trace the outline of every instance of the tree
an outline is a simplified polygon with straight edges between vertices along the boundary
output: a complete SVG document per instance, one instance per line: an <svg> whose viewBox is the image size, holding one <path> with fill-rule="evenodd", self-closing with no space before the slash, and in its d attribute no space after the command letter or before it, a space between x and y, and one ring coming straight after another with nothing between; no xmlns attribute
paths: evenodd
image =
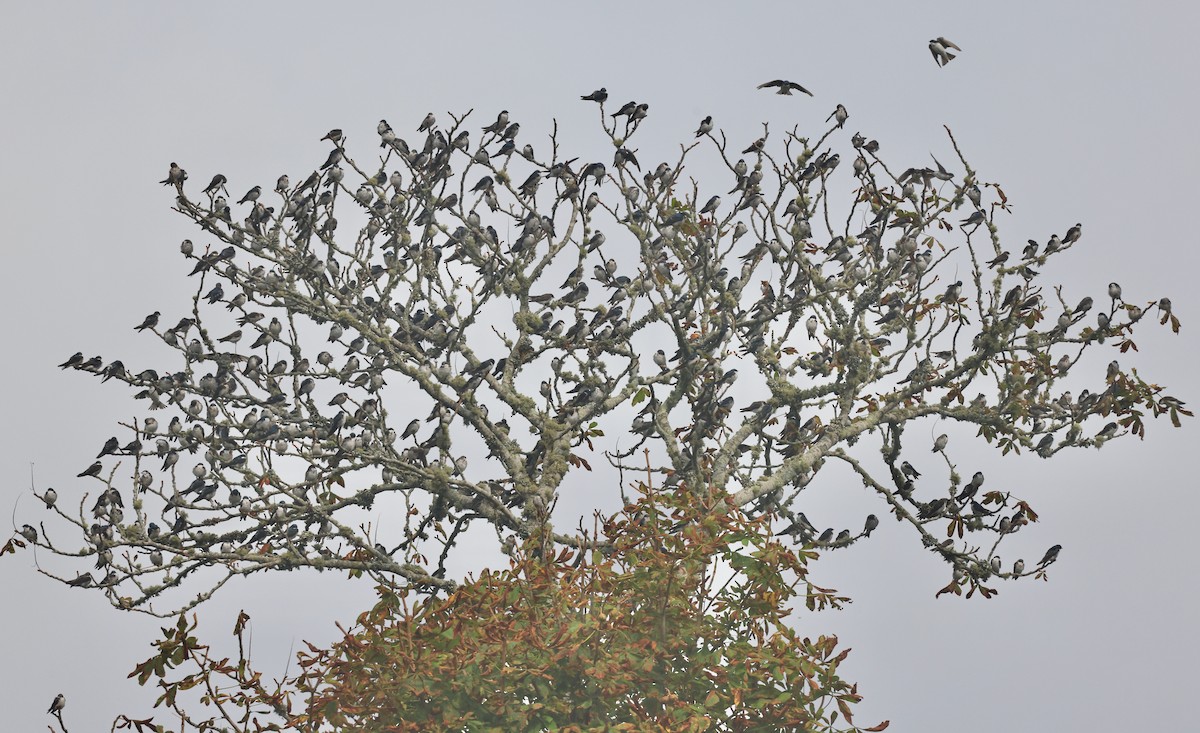
<svg viewBox="0 0 1200 733"><path fill-rule="evenodd" d="M411 146L383 120L377 127L380 155L355 158L341 129L328 132L329 157L297 186L281 175L271 194L257 184L234 203L221 174L198 193L174 162L164 182L205 240L180 246L196 280L192 312L170 327L157 310L139 324L181 355L176 371L140 370L78 353L61 365L132 385L152 414L124 425L130 439L111 438L80 478L98 482L96 493L41 494L54 518L83 534L77 547L44 526L4 549L34 543L60 555L95 557L95 571L62 581L101 589L117 607L168 617L193 609L233 576L306 567L367 575L390 591L445 595L460 587L447 571L457 548L485 543L541 561L617 550L621 537L587 532L564 508L575 486L610 486L598 501L626 504L627 473L693 498L717 513L740 512L811 550L838 550L868 537L880 521L871 513L859 529L822 528L805 515L800 495L822 475L858 480L950 570L945 592L992 595L998 579L1042 577L1059 554L1055 544L1040 561L1000 566L997 546L1038 517L1026 499L986 484L981 469L964 483L946 435L973 432L1003 452L1028 450L1045 457L1145 432L1145 417L1190 415L1181 402L1114 360L1105 369L1091 358L1101 345L1134 350L1133 331L1151 319L1180 329L1168 299L1128 301L1118 284L1075 305L1034 269L1084 243L1080 224L1019 250L1004 247L996 217L1009 209L1004 191L979 177L949 135L957 164L892 171L878 156L879 143L852 135L848 171L840 167L843 115L814 141L790 129L769 144L770 130L741 151L706 121L674 160L643 169L633 142L649 106L632 102L611 113L596 93L603 130L614 151L611 165L565 157L553 133L548 156L518 142L519 125L502 112L473 146L467 115L420 123L421 145ZM935 419L952 425L931 446L947 469L945 480L926 480L906 458L931 447L904 437ZM726 170L731 188L684 177L686 169ZM853 193L843 206L829 192L848 179ZM668 533L686 533L696 521L674 524Z"/></svg>

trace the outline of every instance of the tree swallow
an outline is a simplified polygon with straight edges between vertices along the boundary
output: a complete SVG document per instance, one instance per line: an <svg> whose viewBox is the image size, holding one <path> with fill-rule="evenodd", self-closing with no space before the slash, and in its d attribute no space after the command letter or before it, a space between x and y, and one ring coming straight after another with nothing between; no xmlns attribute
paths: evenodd
<svg viewBox="0 0 1200 733"><path fill-rule="evenodd" d="M780 95L792 95L793 91L798 91L813 97L811 92L799 84L787 80L777 79L759 85L757 89L771 88L773 87L777 89L776 93Z"/></svg>

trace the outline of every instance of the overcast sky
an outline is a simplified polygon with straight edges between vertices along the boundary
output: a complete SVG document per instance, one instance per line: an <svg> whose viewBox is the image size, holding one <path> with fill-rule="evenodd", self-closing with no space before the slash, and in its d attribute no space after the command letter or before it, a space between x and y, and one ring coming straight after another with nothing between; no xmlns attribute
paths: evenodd
<svg viewBox="0 0 1200 733"><path fill-rule="evenodd" d="M171 208L173 192L156 184L174 159L190 170L196 185L220 170L234 193L308 166L328 148L317 140L331 127L368 140L381 117L408 131L426 114L476 110L482 125L503 107L534 141L557 119L567 145L595 138L595 108L577 98L596 88L651 104L641 145L669 158L707 114L736 141L754 139L761 121L817 132L838 102L850 110L848 126L882 142L881 155L894 170L947 158L946 124L984 179L1001 182L1014 210L998 222L1009 246L1084 223L1082 245L1042 273L1065 286L1066 300L1102 295L1109 280L1120 281L1129 300L1172 299L1185 327L1177 338L1154 325L1122 362L1194 403L1200 308L1195 287L1200 246L1196 232L1197 5L1190 3L843 3L476 3L420 5L280 3L194 5L8 3L0 64L0 136L7 150L0 185L4 264L0 271L0 375L6 388L0 452L6 506L20 523L41 518L28 488L31 463L39 486L69 489L118 421L143 415L128 390L52 366L77 350L147 367L172 363L160 345L131 331L149 311L181 312L189 285L176 247L195 232ZM932 598L947 570L888 522L875 539L821 560L815 580L855 599L850 609L799 619L804 634L835 633L855 651L841 669L865 697L858 720L892 719L895 731L1182 730L1194 725L1200 608L1193 555L1198 496L1196 427L1151 423L1146 441L1126 440L1052 460L969 453L995 484L1021 490L1043 517L1015 544L1030 559L1055 542L1065 547L1047 582L1006 583L993 601ZM115 713L145 714L153 698L124 677L146 655L159 622L113 610L98 594L63 588L36 573L31 552L0 560L5 599L0 636L0 704L9 730L39 730L54 693L65 692L71 730L106 730ZM325 644L372 599L366 584L299 573L235 583L200 612L208 636L227 636L239 607L253 613L256 657L265 671L282 671L289 647L303 639ZM936 67L925 44L941 34L965 49L947 68ZM753 88L778 76L801 82L816 96L778 97ZM854 511L871 506L861 487L850 483L821 495Z"/></svg>

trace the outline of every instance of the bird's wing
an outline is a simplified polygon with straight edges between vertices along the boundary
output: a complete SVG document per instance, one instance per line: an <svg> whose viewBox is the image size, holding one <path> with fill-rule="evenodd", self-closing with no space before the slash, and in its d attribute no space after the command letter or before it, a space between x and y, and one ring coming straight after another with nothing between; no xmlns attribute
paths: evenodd
<svg viewBox="0 0 1200 733"><path fill-rule="evenodd" d="M785 84L786 82L777 79L761 84L756 88L761 89L772 87L779 87Z"/></svg>
<svg viewBox="0 0 1200 733"><path fill-rule="evenodd" d="M939 37L939 41L943 46L948 48L952 48L956 50L962 51L961 47L958 46L954 43L943 37Z"/></svg>

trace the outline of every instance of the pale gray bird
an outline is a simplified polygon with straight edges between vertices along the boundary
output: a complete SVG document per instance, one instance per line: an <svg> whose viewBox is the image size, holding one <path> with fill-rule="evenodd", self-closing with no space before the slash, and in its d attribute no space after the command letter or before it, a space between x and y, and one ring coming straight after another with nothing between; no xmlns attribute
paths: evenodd
<svg viewBox="0 0 1200 733"><path fill-rule="evenodd" d="M164 185L173 185L180 186L187 178L187 174L185 170L180 167L176 162L171 162L167 178L159 182Z"/></svg>
<svg viewBox="0 0 1200 733"><path fill-rule="evenodd" d="M65 706L65 694L59 693L54 698L47 712L52 714L59 715Z"/></svg>
<svg viewBox="0 0 1200 733"><path fill-rule="evenodd" d="M933 447L932 452L943 452L948 443L948 436L945 434L940 434L935 440Z"/></svg>
<svg viewBox="0 0 1200 733"><path fill-rule="evenodd" d="M801 85L791 81L781 79L777 79L759 85L757 89L772 88L776 88L776 93L780 95L792 95L793 91L798 91L813 97L812 92L808 90Z"/></svg>
<svg viewBox="0 0 1200 733"><path fill-rule="evenodd" d="M54 506L58 498L56 490L52 488L48 488L43 494L42 499L48 509Z"/></svg>
<svg viewBox="0 0 1200 733"><path fill-rule="evenodd" d="M819 321L816 315L812 313L806 321L806 330L809 340L815 338L819 327Z"/></svg>
<svg viewBox="0 0 1200 733"><path fill-rule="evenodd" d="M843 104L838 104L832 114L825 120L827 122L832 119L836 120L838 128L842 128L845 122L848 118L848 112Z"/></svg>
<svg viewBox="0 0 1200 733"><path fill-rule="evenodd" d="M712 118L710 114L704 118L700 124L694 136L698 138L711 132L713 128Z"/></svg>
<svg viewBox="0 0 1200 733"><path fill-rule="evenodd" d="M952 42L942 36L929 41L929 49L934 58L936 63L940 66L945 66L951 60L957 57L955 54L951 54L948 49L952 48L961 52L962 49Z"/></svg>
<svg viewBox="0 0 1200 733"><path fill-rule="evenodd" d="M1015 575L1019 575L1023 574L1025 568L1025 564L1022 558L1014 562L1012 573Z"/></svg>

